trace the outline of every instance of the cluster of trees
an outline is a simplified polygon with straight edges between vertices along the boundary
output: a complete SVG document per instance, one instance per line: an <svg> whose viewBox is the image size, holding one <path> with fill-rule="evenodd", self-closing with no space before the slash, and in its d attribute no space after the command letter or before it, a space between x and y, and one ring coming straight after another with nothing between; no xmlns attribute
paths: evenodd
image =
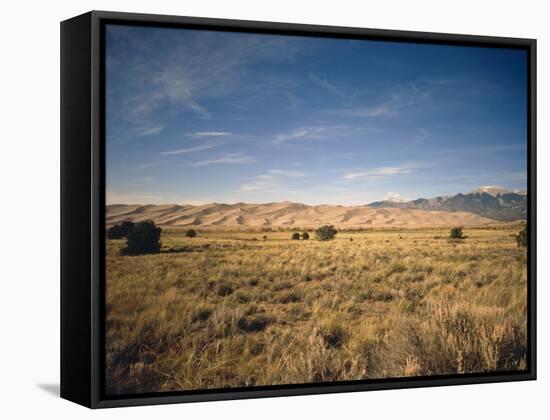
<svg viewBox="0 0 550 420"><path fill-rule="evenodd" d="M308 232L304 232L301 234L298 232L294 232L291 237L293 241L294 240L300 240L300 239L304 240L308 240L309 238L309 234Z"/></svg>
<svg viewBox="0 0 550 420"><path fill-rule="evenodd" d="M315 230L315 238L321 241L325 241L332 240L338 232L333 225L325 225ZM299 232L294 232L291 237L292 240L307 240L311 237L308 232L304 232L300 234Z"/></svg>
<svg viewBox="0 0 550 420"><path fill-rule="evenodd" d="M149 220L136 223L127 221L110 227L107 231L107 237L110 239L119 239L126 238L126 245L120 252L125 255L138 255L152 253L159 253L161 245L160 240L161 232L161 228L156 226L153 221Z"/></svg>
<svg viewBox="0 0 550 420"><path fill-rule="evenodd" d="M315 235L318 240L323 241L334 239L337 232L333 225L325 225L315 230ZM294 232L291 237L292 240L307 240L311 237L308 232L304 232L300 234L299 232Z"/></svg>

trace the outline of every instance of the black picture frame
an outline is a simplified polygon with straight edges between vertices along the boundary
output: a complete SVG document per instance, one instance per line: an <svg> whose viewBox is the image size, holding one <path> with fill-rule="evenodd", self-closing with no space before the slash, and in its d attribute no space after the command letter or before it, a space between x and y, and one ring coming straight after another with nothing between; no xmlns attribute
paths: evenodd
<svg viewBox="0 0 550 420"><path fill-rule="evenodd" d="M61 397L91 408L127 406L344 392L532 380L536 379L536 40L495 37L310 25L95 11L61 22ZM528 53L528 233L528 354L526 371L369 380L314 384L273 386L115 396L104 395L104 333L105 213L105 135L104 26L108 23L277 34L306 35L321 37L346 38L483 47L522 49Z"/></svg>

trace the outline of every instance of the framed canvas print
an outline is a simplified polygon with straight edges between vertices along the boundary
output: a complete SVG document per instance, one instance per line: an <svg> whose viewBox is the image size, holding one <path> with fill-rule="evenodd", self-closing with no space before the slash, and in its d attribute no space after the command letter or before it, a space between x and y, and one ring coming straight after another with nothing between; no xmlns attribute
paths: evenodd
<svg viewBox="0 0 550 420"><path fill-rule="evenodd" d="M61 178L62 198L61 395L91 408L134 405L527 380L536 378L535 277L535 186L536 72L535 40L103 12L91 12L61 23Z"/></svg>

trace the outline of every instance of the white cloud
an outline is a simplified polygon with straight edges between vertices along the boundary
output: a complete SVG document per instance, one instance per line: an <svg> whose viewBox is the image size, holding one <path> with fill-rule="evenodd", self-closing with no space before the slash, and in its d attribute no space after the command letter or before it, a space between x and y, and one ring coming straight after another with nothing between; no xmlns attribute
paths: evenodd
<svg viewBox="0 0 550 420"><path fill-rule="evenodd" d="M350 96L345 93L345 92L335 85L327 80L323 79L312 73L309 74L309 79L313 82L322 87L334 95L339 97L350 100Z"/></svg>
<svg viewBox="0 0 550 420"><path fill-rule="evenodd" d="M371 117L390 116L398 114L402 109L427 102L431 97L429 93L424 89L419 88L413 84L408 85L395 88L386 98L382 98L378 103L364 107L350 108L337 111L337 113L348 116L357 117Z"/></svg>
<svg viewBox="0 0 550 420"><path fill-rule="evenodd" d="M243 70L250 63L266 60L279 62L290 60L301 51L302 42L286 37L258 37L207 32L199 36L191 33L182 38L182 33L167 33L164 37L153 36L146 38L131 36L133 29L118 28L110 29L109 37L121 39L127 46L128 53L114 54L111 50L107 50L108 72L122 76L116 91L123 93L109 98L110 107L120 120L124 120L128 125L123 131L136 135L156 128L175 115L184 112L189 113L200 119L209 119L212 115L206 104L212 98L218 98L243 87L249 88L253 85L265 85L265 78L251 79ZM139 51L139 55L132 52Z"/></svg>
<svg viewBox="0 0 550 420"><path fill-rule="evenodd" d="M215 165L238 164L247 164L255 162L257 160L253 156L249 156L236 154L228 154L219 158L200 161L192 165L195 167L199 167Z"/></svg>
<svg viewBox="0 0 550 420"><path fill-rule="evenodd" d="M275 134L274 142L281 143L291 140L314 139L320 139L334 137L338 137L349 133L352 127L345 125L336 125L332 126L320 125L315 126L308 126L296 128L284 133Z"/></svg>
<svg viewBox="0 0 550 420"><path fill-rule="evenodd" d="M279 169L271 169L265 174L258 175L246 183L241 185L238 191L240 192L251 191L255 191L272 192L281 188L282 188L283 178L300 178L305 176L305 173L300 171Z"/></svg>
<svg viewBox="0 0 550 420"><path fill-rule="evenodd" d="M161 125L157 125L159 126L149 127L144 127L139 130L138 129L137 135L140 137L152 135L157 134L163 131L164 127Z"/></svg>
<svg viewBox="0 0 550 420"><path fill-rule="evenodd" d="M277 134L275 137L275 141L280 142L285 142L283 141L298 139L303 138L311 134L311 131L307 129L303 128L298 128L286 133Z"/></svg>
<svg viewBox="0 0 550 420"><path fill-rule="evenodd" d="M222 131L204 131L202 132L197 132L189 134L188 135L189 137L198 138L216 137L225 136L229 136L233 133Z"/></svg>
<svg viewBox="0 0 550 420"><path fill-rule="evenodd" d="M247 183L241 185L238 191L240 192L259 191L265 192L272 191L279 188L280 184L272 179L263 176L259 176Z"/></svg>
<svg viewBox="0 0 550 420"><path fill-rule="evenodd" d="M283 176L288 177L303 177L305 176L304 172L300 171L291 170L273 169L269 171L270 174Z"/></svg>
<svg viewBox="0 0 550 420"><path fill-rule="evenodd" d="M171 155L184 154L207 150L211 149L217 146L218 145L212 144L204 144L202 145L194 146L192 147L174 150L161 152L161 155Z"/></svg>
<svg viewBox="0 0 550 420"><path fill-rule="evenodd" d="M146 162L138 165L137 168L140 169L147 169L155 166L160 162L156 161L152 161L150 162Z"/></svg>
<svg viewBox="0 0 550 420"><path fill-rule="evenodd" d="M384 167L380 167L367 170L368 171L350 172L347 173L341 178L345 180L368 179L374 179L393 176L406 174L410 174L413 168L409 166L388 166Z"/></svg>

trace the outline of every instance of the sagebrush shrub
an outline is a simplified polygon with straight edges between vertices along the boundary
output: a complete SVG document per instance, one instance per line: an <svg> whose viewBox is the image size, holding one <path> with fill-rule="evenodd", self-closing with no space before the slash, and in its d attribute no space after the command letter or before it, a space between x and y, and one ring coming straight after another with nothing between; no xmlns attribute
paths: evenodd
<svg viewBox="0 0 550 420"><path fill-rule="evenodd" d="M335 229L333 225L324 225L316 230L315 233L317 239L321 241L325 241L334 239L335 235L337 234L337 230Z"/></svg>
<svg viewBox="0 0 550 420"><path fill-rule="evenodd" d="M196 230L192 229L188 229L185 233L185 236L191 238L193 238L197 236L197 234Z"/></svg>
<svg viewBox="0 0 550 420"><path fill-rule="evenodd" d="M454 227L456 228L452 228L450 234L450 238L455 239L463 239L464 237L463 231L461 227Z"/></svg>

